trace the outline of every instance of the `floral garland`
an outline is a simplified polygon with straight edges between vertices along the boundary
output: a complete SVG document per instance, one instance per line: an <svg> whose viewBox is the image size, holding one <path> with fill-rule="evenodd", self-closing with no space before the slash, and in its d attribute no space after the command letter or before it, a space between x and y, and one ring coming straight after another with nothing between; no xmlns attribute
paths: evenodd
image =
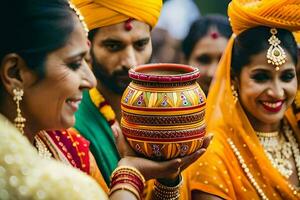
<svg viewBox="0 0 300 200"><path fill-rule="evenodd" d="M98 109L99 111L105 118L111 127L116 121L116 115L109 103L108 103L102 95L97 89L98 88L92 88L89 92L91 99L94 104Z"/></svg>

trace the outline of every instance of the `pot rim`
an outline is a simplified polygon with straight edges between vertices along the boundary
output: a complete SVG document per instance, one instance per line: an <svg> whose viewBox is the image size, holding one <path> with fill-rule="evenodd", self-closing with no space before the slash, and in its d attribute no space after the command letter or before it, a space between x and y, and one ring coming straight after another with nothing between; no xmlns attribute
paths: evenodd
<svg viewBox="0 0 300 200"><path fill-rule="evenodd" d="M182 64L168 63L150 63L152 64L147 64L143 65L135 66L129 70L129 77L134 80L145 82L160 82L167 83L182 82L186 82L195 80L199 78L200 76L200 72L198 68L187 65ZM162 69L160 68L164 69L172 71L172 70L177 69L179 70L177 71L186 71L186 73L181 73L174 75L158 75L143 73L144 70L155 69Z"/></svg>

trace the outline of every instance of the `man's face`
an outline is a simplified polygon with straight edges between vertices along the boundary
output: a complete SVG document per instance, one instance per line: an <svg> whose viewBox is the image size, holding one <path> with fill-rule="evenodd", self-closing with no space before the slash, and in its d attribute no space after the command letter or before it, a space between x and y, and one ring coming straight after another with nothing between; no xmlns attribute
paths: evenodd
<svg viewBox="0 0 300 200"><path fill-rule="evenodd" d="M152 47L150 35L150 26L145 23L134 20L130 22L124 22L114 25L102 27L96 32L92 42L92 50L91 50L93 70L97 79L98 79L107 87L116 93L122 94L130 82L128 75L128 71L131 67L147 63L150 59L152 51Z"/></svg>

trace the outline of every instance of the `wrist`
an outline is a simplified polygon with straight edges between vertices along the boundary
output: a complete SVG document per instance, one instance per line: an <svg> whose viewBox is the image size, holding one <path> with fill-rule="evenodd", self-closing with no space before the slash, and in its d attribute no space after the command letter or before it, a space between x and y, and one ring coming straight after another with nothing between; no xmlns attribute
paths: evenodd
<svg viewBox="0 0 300 200"><path fill-rule="evenodd" d="M125 190L128 192L132 193L138 199L142 199L142 195L144 190L145 184L145 180L143 176L136 168L129 166L118 166L114 171L111 176L110 190L109 195L110 196L117 191L121 190Z"/></svg>
<svg viewBox="0 0 300 200"><path fill-rule="evenodd" d="M182 178L180 174L175 181L175 179L164 179L156 180L154 184L154 188L153 199L156 200L163 200L167 199L174 200L178 200L180 197L180 188L182 184ZM166 185L168 184L172 183L170 184L177 184L175 185ZM161 182L164 181L164 183Z"/></svg>
<svg viewBox="0 0 300 200"><path fill-rule="evenodd" d="M177 175L176 177L172 178L161 178L156 180L163 185L170 187L174 187L178 185L179 185L182 180L182 179L181 175Z"/></svg>

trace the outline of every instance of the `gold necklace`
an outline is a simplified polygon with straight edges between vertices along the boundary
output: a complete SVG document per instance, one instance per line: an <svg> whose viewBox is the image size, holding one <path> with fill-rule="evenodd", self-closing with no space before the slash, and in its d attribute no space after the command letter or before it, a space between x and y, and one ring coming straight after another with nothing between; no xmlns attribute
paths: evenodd
<svg viewBox="0 0 300 200"><path fill-rule="evenodd" d="M256 135L259 137L269 137L267 138L272 137L276 137L280 134L279 133L278 131L270 132L260 132L256 131Z"/></svg>
<svg viewBox="0 0 300 200"><path fill-rule="evenodd" d="M296 139L293 133L293 132L287 124L283 127L283 128L285 135L290 143L293 155L295 162L296 167L297 169L297 173L299 181L300 181L300 155L299 144L298 144Z"/></svg>
<svg viewBox="0 0 300 200"><path fill-rule="evenodd" d="M50 159L52 156L51 152L49 151L47 147L44 143L39 137L39 136L36 135L34 138L35 140L35 145L38 151L39 156L43 158Z"/></svg>
<svg viewBox="0 0 300 200"><path fill-rule="evenodd" d="M266 132L268 133L260 132L256 132L257 135L260 142L264 149L266 155L271 162L274 167L285 177L288 178L292 175L293 171L292 163L290 161L291 156L293 155L292 148L290 141L286 141L283 135L279 135L279 132L275 131L276 132Z"/></svg>

